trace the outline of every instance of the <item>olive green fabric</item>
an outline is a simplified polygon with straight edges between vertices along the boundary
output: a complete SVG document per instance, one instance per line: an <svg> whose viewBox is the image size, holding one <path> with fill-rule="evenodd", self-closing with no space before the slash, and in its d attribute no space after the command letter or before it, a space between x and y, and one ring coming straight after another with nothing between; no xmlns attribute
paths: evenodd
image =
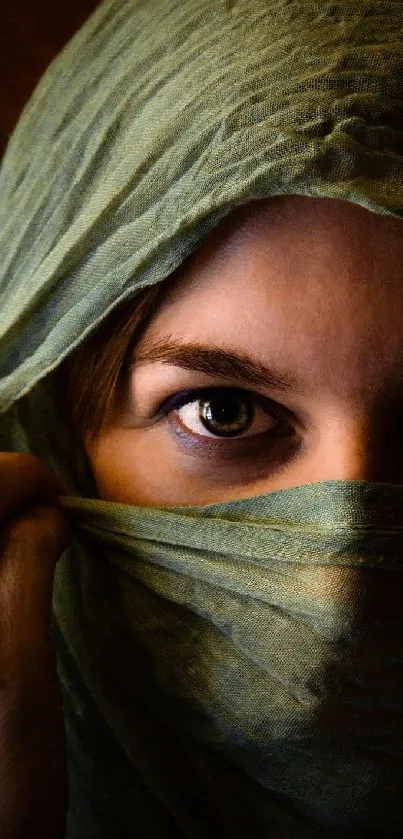
<svg viewBox="0 0 403 839"><path fill-rule="evenodd" d="M53 636L63 692L69 759L70 798L67 839L205 839L248 836L281 839L398 837L403 835L403 631L401 607L403 564L403 487L361 482L324 482L208 507L142 508L99 501L87 458L57 400L58 366L122 300L131 301L141 287L164 281L233 208L254 199L288 193L350 200L376 213L403 217L403 4L398 0L305 0L106 0L46 72L12 136L0 171L0 449L37 453L54 470L67 490L61 501L74 527L75 541L56 567Z"/></svg>

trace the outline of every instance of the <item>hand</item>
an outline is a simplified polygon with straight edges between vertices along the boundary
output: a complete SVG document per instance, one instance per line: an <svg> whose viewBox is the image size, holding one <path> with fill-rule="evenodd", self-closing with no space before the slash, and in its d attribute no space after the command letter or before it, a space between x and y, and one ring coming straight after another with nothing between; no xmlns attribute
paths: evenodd
<svg viewBox="0 0 403 839"><path fill-rule="evenodd" d="M67 770L62 702L50 632L53 577L57 560L72 542L72 532L56 496L65 492L47 468L34 454L0 453L0 839L61 839L65 836L68 799Z"/></svg>

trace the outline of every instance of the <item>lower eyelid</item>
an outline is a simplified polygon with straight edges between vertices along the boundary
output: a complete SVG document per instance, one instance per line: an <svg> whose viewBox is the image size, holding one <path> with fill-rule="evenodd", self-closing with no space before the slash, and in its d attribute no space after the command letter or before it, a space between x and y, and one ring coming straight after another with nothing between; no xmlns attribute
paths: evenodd
<svg viewBox="0 0 403 839"><path fill-rule="evenodd" d="M233 438L217 438L197 435L197 434L188 430L183 424L177 416L176 418L173 410L167 417L170 429L175 436L181 448L188 452L199 456L227 458L230 459L239 454L240 446L240 440ZM247 442L261 435L255 435L253 438L248 437Z"/></svg>
<svg viewBox="0 0 403 839"><path fill-rule="evenodd" d="M236 468L236 461L246 462L262 458L269 463L280 458L284 458L284 449L296 448L296 442L293 438L293 433L291 428L276 429L272 432L265 432L241 438L217 438L198 435L186 429L179 418L175 418L173 410L167 417L170 432L174 435L177 443L184 452L199 458L205 458L231 462Z"/></svg>

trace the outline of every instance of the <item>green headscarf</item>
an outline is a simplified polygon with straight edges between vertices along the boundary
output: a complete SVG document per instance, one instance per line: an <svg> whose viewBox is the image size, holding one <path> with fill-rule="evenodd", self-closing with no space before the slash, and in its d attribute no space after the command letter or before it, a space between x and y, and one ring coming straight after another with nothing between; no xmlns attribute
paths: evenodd
<svg viewBox="0 0 403 839"><path fill-rule="evenodd" d="M203 507L142 508L98 500L89 464L58 407L55 388L59 364L124 300L131 301L141 288L165 280L230 211L251 200L285 193L346 199L377 213L403 217L403 3L399 0L105 0L49 69L29 102L12 137L1 169L0 280L0 449L37 453L57 474L68 493L60 499L74 527L75 541L58 565L55 578L53 634L64 699L70 782L67 839L213 839L217 837L284 839L403 836L403 624L401 602L403 575L403 487L359 481L329 481Z"/></svg>

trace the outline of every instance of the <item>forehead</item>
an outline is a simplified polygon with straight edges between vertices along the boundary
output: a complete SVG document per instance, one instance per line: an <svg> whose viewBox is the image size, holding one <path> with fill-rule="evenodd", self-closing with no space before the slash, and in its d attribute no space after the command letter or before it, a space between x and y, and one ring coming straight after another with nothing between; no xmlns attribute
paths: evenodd
<svg viewBox="0 0 403 839"><path fill-rule="evenodd" d="M378 387L380 379L394 379L403 367L403 223L399 219L375 214L350 202L300 196L282 196L248 205L236 211L217 228L187 262L150 327L156 332L168 332L184 340L206 341L250 353L262 360L290 367L311 380L342 376L347 387Z"/></svg>
<svg viewBox="0 0 403 839"><path fill-rule="evenodd" d="M298 276L293 268L295 259L302 260L309 266L311 279L320 279L321 271L328 264L331 268L333 255L343 256L339 268L342 276L353 269L355 282L367 284L367 276L361 272L364 267L371 271L372 265L378 273L385 259L389 266L401 267L402 263L403 247L403 220L390 216L376 214L349 201L291 195L252 202L231 213L207 238L186 265L186 278L194 279L205 267L209 271L235 267L237 262L255 255L257 265L262 258L274 263L281 276L286 275L289 281L297 282Z"/></svg>

